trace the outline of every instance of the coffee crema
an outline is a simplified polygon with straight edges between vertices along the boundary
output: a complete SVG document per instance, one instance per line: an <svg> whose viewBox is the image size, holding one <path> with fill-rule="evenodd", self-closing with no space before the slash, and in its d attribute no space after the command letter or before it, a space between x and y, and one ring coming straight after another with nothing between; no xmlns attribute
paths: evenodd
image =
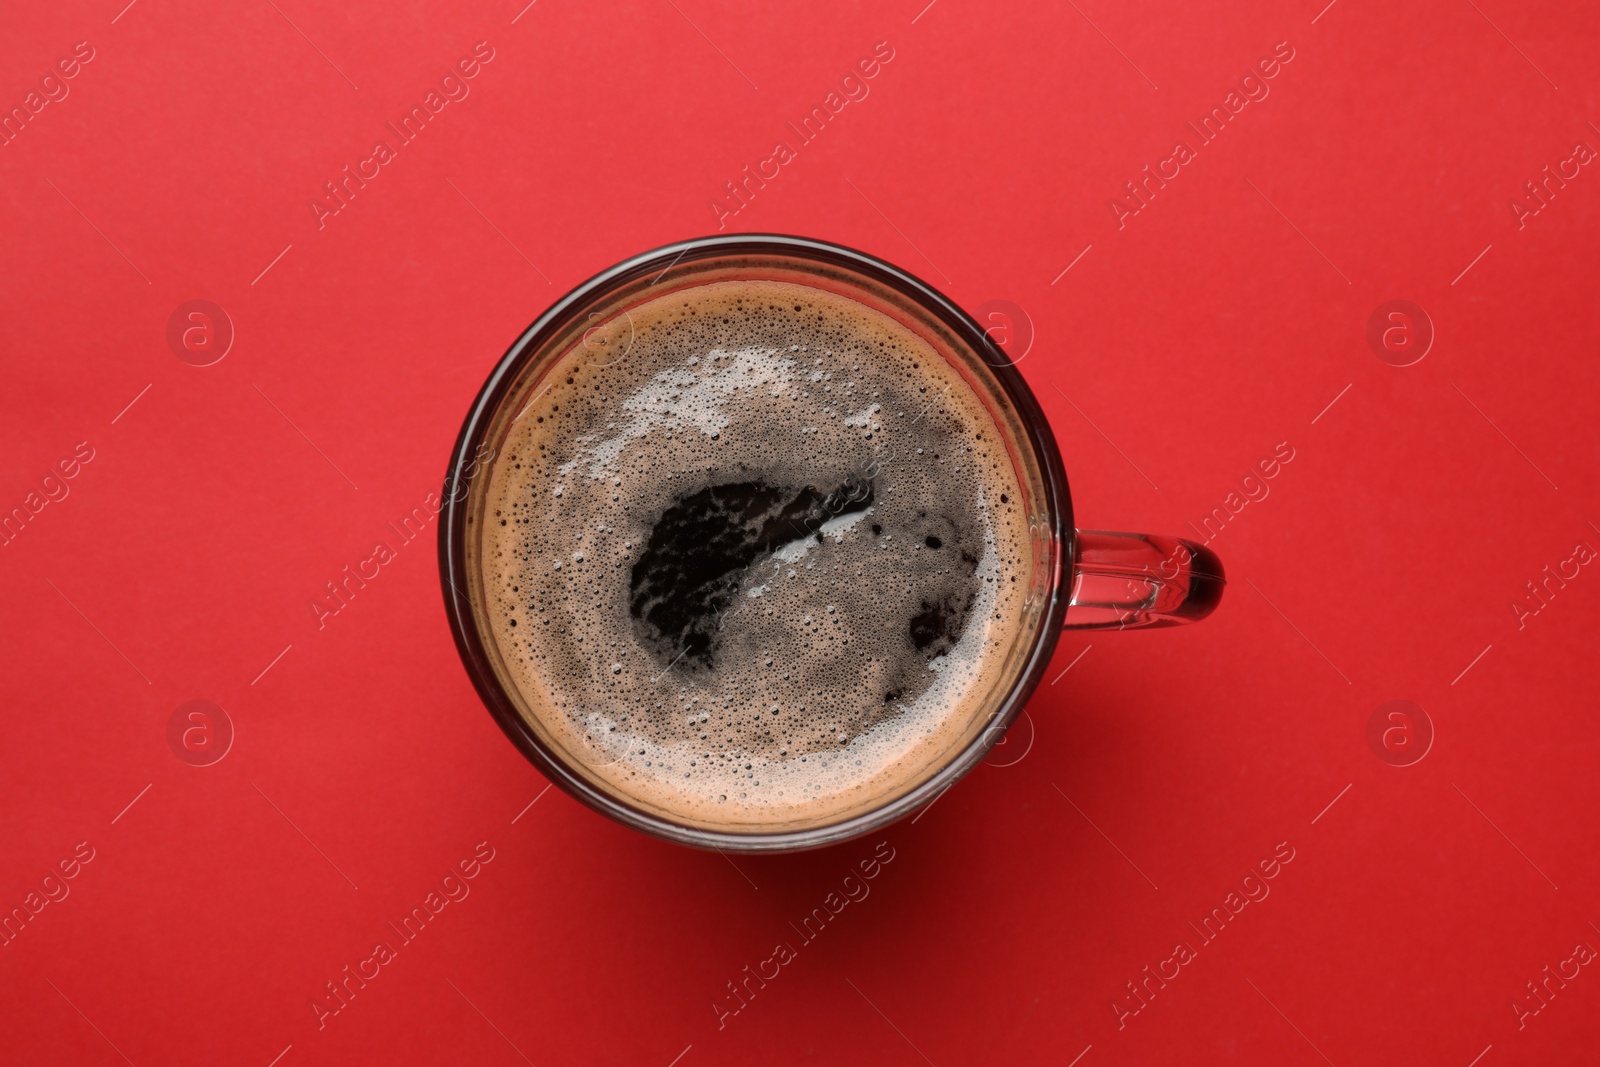
<svg viewBox="0 0 1600 1067"><path fill-rule="evenodd" d="M740 280L699 284L655 298L588 331L543 377L507 433L490 469L481 520L483 599L493 642L531 726L612 794L682 823L737 832L775 832L836 821L902 794L935 772L986 723L1003 691L1002 663L1021 636L1033 565L1019 483L1000 432L961 374L921 337L881 312L826 290L792 282Z"/></svg>

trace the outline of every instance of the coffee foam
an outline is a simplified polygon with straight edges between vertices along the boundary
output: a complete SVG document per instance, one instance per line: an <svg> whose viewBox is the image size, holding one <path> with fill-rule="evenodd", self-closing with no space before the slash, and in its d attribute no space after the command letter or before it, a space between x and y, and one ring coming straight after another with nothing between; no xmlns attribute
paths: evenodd
<svg viewBox="0 0 1600 1067"><path fill-rule="evenodd" d="M707 283L655 299L592 331L546 375L512 426L491 468L481 531L486 606L493 641L538 730L614 793L680 822L720 829L768 831L833 821L905 791L943 764L993 709L1000 664L1020 634L1031 565L1021 493L998 428L957 372L923 339L876 310L822 290L786 282Z"/></svg>

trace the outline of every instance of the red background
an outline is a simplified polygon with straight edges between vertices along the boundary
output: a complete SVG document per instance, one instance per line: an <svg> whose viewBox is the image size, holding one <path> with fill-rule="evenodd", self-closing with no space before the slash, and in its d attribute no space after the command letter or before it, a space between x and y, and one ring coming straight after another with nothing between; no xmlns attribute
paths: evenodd
<svg viewBox="0 0 1600 1067"><path fill-rule="evenodd" d="M1581 541L1600 548L1596 406L1598 176L1587 166L1520 228L1510 200L1582 141L1597 146L1596 13L1575 3L1252 0L1227 5L812 4L763 10L711 0L658 0L616 9L558 0L420 4L13 2L0 46L0 102L10 109L81 39L96 55L0 154L1 505L9 514L80 441L94 458L0 550L6 672L0 772L0 903L9 914L83 840L95 858L0 951L0 1057L15 1063L797 1063L1543 1064L1594 1057L1600 978L1585 967L1522 1022L1511 1002L1583 941L1600 948L1594 648L1600 581L1587 567L1519 621L1511 603ZM1009 746L921 816L883 833L895 859L808 945L791 931L878 842L792 857L730 859L662 844L612 824L552 790L499 733L462 672L442 613L431 528L319 630L309 602L439 484L462 415L508 342L559 294L617 259L717 228L709 201L883 40L895 50L869 87L732 219L729 230L792 232L856 246L908 267L972 310L999 299L1024 307L1036 336L1022 366L1054 422L1083 526L1186 534L1282 441L1296 456L1213 540L1232 582L1214 618L1186 630L1071 635ZM495 59L323 229L307 204L481 40ZM460 900L320 1028L311 1002L482 840L496 851ZM1121 230L1108 202L1283 40L1295 58ZM1110 1006L1215 906L1282 841L1295 859L1136 1016ZM1424 307L1437 334L1421 363L1388 366L1364 340L1372 310L1397 297ZM224 307L237 335L220 363L191 367L167 346L167 317L194 298ZM1369 716L1394 698L1423 707L1437 735L1421 763L1393 767L1366 741ZM222 706L236 734L220 763L190 766L167 743L173 709L196 698ZM782 940L799 955L719 1029L715 1004Z"/></svg>

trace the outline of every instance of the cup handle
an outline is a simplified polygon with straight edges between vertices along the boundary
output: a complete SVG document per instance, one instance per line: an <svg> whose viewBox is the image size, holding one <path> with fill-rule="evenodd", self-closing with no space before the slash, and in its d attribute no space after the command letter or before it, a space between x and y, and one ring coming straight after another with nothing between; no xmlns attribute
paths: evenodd
<svg viewBox="0 0 1600 1067"><path fill-rule="evenodd" d="M1220 601L1226 583L1223 565L1215 553L1198 542L1174 537L1100 531L1077 531L1072 589L1063 629L1097 629L1169 626L1197 621L1210 614Z"/></svg>

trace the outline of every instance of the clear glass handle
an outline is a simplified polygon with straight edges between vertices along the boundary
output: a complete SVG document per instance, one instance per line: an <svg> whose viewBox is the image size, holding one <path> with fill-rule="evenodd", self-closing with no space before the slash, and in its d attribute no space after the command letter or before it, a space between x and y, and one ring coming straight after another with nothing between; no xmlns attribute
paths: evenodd
<svg viewBox="0 0 1600 1067"><path fill-rule="evenodd" d="M1225 573L1218 555L1197 542L1173 537L1099 531L1078 531L1075 569L1072 581L1072 592L1064 624L1065 629L1117 629L1176 625L1201 620L1219 604L1225 585Z"/></svg>

